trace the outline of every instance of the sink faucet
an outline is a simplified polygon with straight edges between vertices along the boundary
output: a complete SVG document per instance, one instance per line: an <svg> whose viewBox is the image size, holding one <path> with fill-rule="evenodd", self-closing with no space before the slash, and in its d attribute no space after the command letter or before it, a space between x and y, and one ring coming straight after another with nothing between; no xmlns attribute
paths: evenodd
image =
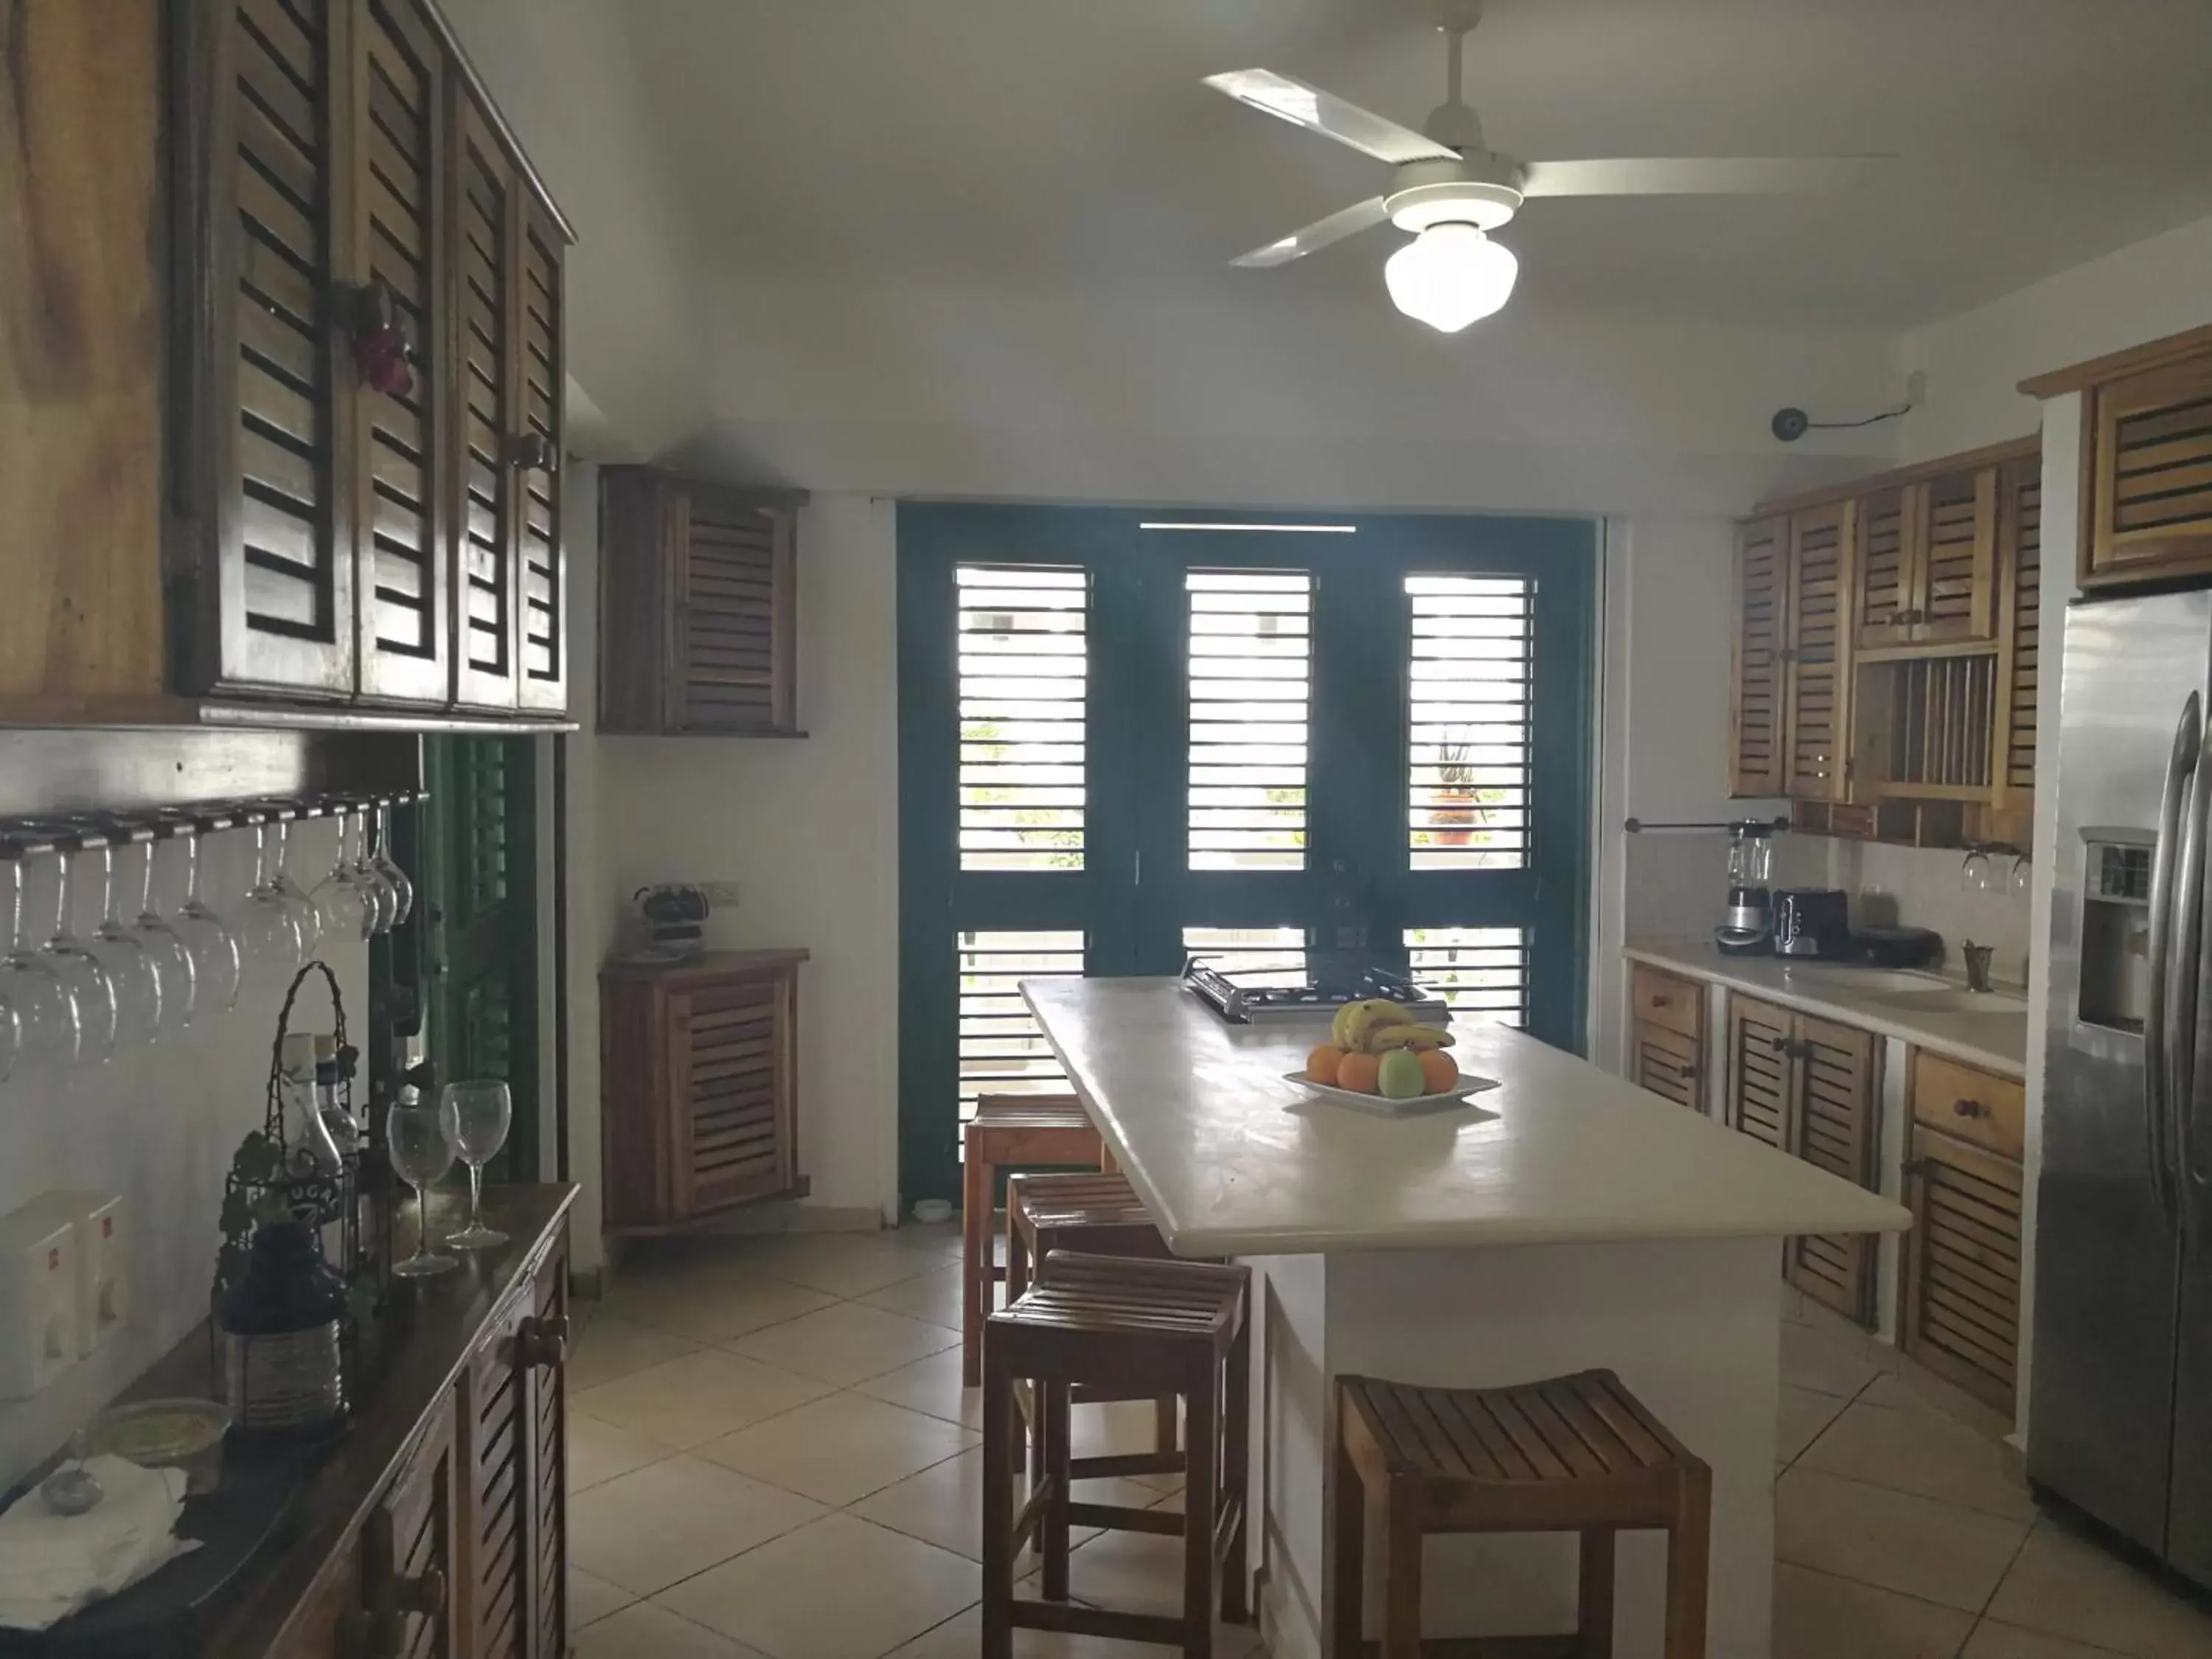
<svg viewBox="0 0 2212 1659"><path fill-rule="evenodd" d="M1987 993L1992 990L1990 971L1995 947L1978 945L1970 940L1962 941L1968 991L1977 993Z"/></svg>

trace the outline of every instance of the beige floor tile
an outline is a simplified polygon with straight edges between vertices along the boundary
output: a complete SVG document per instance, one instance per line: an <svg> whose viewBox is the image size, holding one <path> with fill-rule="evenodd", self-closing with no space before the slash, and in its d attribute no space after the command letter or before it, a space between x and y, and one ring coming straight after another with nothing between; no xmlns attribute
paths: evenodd
<svg viewBox="0 0 2212 1659"><path fill-rule="evenodd" d="M963 1253L963 1241L960 1221L956 1212L954 1218L943 1223L924 1224L908 1220L881 1235L882 1239L904 1247L957 1258Z"/></svg>
<svg viewBox="0 0 2212 1659"><path fill-rule="evenodd" d="M1116 1531L1103 1532L1074 1551L1070 1559L1070 1590L1075 1600L1115 1610L1178 1616L1182 1611L1183 1542L1179 1536ZM1217 1656L1243 1651L1258 1644L1257 1632L1252 1627L1217 1625Z"/></svg>
<svg viewBox="0 0 2212 1659"><path fill-rule="evenodd" d="M1820 1393L1848 1398L1858 1393L1880 1373L1881 1369L1869 1357L1869 1346L1863 1332L1850 1333L1806 1324L1785 1323L1781 1328L1781 1380L1786 1384Z"/></svg>
<svg viewBox="0 0 2212 1659"><path fill-rule="evenodd" d="M1960 1659L2121 1659L2115 1650L2037 1632L1987 1618L1978 1625L1961 1651Z"/></svg>
<svg viewBox="0 0 2212 1659"><path fill-rule="evenodd" d="M927 1355L957 1345L957 1332L853 1303L844 1303L742 1337L726 1346L728 1351L839 1387L847 1387L903 1367Z"/></svg>
<svg viewBox="0 0 2212 1659"><path fill-rule="evenodd" d="M572 1650L574 1659L763 1659L756 1651L648 1601L635 1605L577 1634Z"/></svg>
<svg viewBox="0 0 2212 1659"><path fill-rule="evenodd" d="M945 1548L981 1560L983 1452L979 1445L877 1492L851 1508L853 1514ZM1079 1500L1138 1508L1176 1502L1149 1488L1120 1480L1083 1482L1077 1489ZM1027 1499L1027 1476L1015 1476L1016 1503ZM1096 1528L1078 1528L1071 1534L1078 1543L1096 1535ZM1024 1554L1024 1571L1035 1561L1034 1554Z"/></svg>
<svg viewBox="0 0 2212 1659"><path fill-rule="evenodd" d="M567 1383L572 1395L644 1370L696 1350L700 1344L672 1333L633 1322L604 1310L594 1316L586 1332L574 1341L567 1367Z"/></svg>
<svg viewBox="0 0 2212 1659"><path fill-rule="evenodd" d="M1802 1568L1778 1563L1774 1583L1774 1630L1772 1659L1952 1659L1974 1622L1975 1614Z"/></svg>
<svg viewBox="0 0 2212 1659"><path fill-rule="evenodd" d="M573 1494L673 1455L677 1449L634 1431L576 1412L568 1413L566 1473L568 1491Z"/></svg>
<svg viewBox="0 0 2212 1659"><path fill-rule="evenodd" d="M1075 1406L1071 1412L1071 1455L1079 1458L1152 1452L1157 1445L1155 1408L1149 1400ZM1179 1474L1152 1474L1130 1477L1134 1482L1164 1492L1179 1490L1182 1480Z"/></svg>
<svg viewBox="0 0 2212 1659"><path fill-rule="evenodd" d="M1855 1401L1799 1460L1799 1465L2021 1522L2033 1521L2037 1511L2025 1487L2009 1474L2003 1444L1936 1412L1872 1406Z"/></svg>
<svg viewBox="0 0 2212 1659"><path fill-rule="evenodd" d="M568 1574L568 1621L572 1632L620 1610L637 1599L631 1592L572 1565Z"/></svg>
<svg viewBox="0 0 2212 1659"><path fill-rule="evenodd" d="M577 1496L568 1504L569 1557L573 1564L635 1595L647 1595L823 1516L823 1506L802 1496L773 1488L702 1460L682 1455L617 1478Z"/></svg>
<svg viewBox="0 0 2212 1659"><path fill-rule="evenodd" d="M2027 1534L2028 1526L1919 1497L1809 1470L1801 1462L1782 1478L1776 1488L1776 1551L1778 1559L1968 1611L1980 1613Z"/></svg>
<svg viewBox="0 0 2212 1659"><path fill-rule="evenodd" d="M696 1455L751 1476L842 1508L976 1445L979 1436L963 1426L856 1394L837 1393L698 1448Z"/></svg>
<svg viewBox="0 0 2212 1659"><path fill-rule="evenodd" d="M768 1276L749 1267L675 1273L624 1282L608 1302L609 1310L628 1320L706 1342L723 1341L830 1305L836 1298L826 1293Z"/></svg>
<svg viewBox="0 0 2212 1659"><path fill-rule="evenodd" d="M665 1607L780 1659L878 1659L978 1600L981 1571L975 1561L847 1515L837 1513L781 1537L676 1586L659 1598Z"/></svg>
<svg viewBox="0 0 2212 1659"><path fill-rule="evenodd" d="M963 1299L962 1272L956 1265L939 1267L856 1298L869 1306L958 1331L962 1322ZM994 1291L1003 1294L1003 1285L994 1285Z"/></svg>
<svg viewBox="0 0 2212 1659"><path fill-rule="evenodd" d="M1778 1436L1778 1455L1784 1465L1796 1459L1844 1413L1850 1402L1844 1398L1784 1383L1780 1391Z"/></svg>
<svg viewBox="0 0 2212 1659"><path fill-rule="evenodd" d="M961 1352L957 1344L899 1369L853 1385L857 1392L980 1430L982 1413L981 1390L963 1388Z"/></svg>
<svg viewBox="0 0 2212 1659"><path fill-rule="evenodd" d="M1992 1618L2037 1632L2112 1648L2145 1659L2204 1659L2212 1654L2212 1617L2096 1544L2046 1519L2038 1524L1987 1610Z"/></svg>
<svg viewBox="0 0 2212 1659"><path fill-rule="evenodd" d="M764 1271L778 1278L841 1297L858 1297L933 1270L939 1264L933 1253L901 1246L876 1233L781 1234L756 1241L754 1257Z"/></svg>
<svg viewBox="0 0 2212 1659"><path fill-rule="evenodd" d="M1863 1403L1946 1415L1993 1439L2002 1439L2013 1428L2009 1414L2000 1413L1957 1386L1925 1370L1908 1358L1902 1358L1895 1371L1878 1376L1858 1397Z"/></svg>
<svg viewBox="0 0 2212 1659"><path fill-rule="evenodd" d="M824 1382L720 1349L699 1351L571 1396L572 1409L670 1446L688 1449L797 1407L831 1391Z"/></svg>
<svg viewBox="0 0 2212 1659"><path fill-rule="evenodd" d="M1121 1642L1099 1638L1018 1629L1013 1633L1013 1659L1162 1659L1175 1650L1155 1644ZM981 1643L981 1607L969 1609L897 1650L889 1659L975 1659ZM1260 1633L1255 1628L1217 1625L1212 1659L1249 1659L1261 1652Z"/></svg>

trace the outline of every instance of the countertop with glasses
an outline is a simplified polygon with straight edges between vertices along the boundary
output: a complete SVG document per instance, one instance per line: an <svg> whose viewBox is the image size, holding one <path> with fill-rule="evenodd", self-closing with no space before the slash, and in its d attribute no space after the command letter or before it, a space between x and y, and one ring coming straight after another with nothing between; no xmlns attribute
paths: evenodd
<svg viewBox="0 0 2212 1659"><path fill-rule="evenodd" d="M1623 948L1627 959L1740 991L1782 1006L1902 1040L2008 1078L2024 1079L2028 1030L2028 1001L2015 991L1972 992L1959 981L1921 972L1871 968L1833 962L1795 962L1772 956L1737 957L1723 954L1711 940L1632 940Z"/></svg>
<svg viewBox="0 0 2212 1659"><path fill-rule="evenodd" d="M1589 1062L1503 1025L1454 1022L1462 1071L1500 1083L1455 1110L1395 1120L1314 1098L1285 1079L1328 1034L1324 1018L1231 1027L1170 977L1028 979L1022 991L1091 1115L1176 1254L1257 1255L1554 1243L1597 1243L1903 1231L1910 1218L1899 1206L1662 1101Z"/></svg>

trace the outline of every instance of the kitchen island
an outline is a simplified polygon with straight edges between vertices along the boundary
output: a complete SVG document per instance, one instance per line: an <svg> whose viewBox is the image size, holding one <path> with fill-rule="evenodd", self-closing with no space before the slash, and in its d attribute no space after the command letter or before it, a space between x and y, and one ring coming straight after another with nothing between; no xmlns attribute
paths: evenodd
<svg viewBox="0 0 2212 1659"><path fill-rule="evenodd" d="M1503 1026L1456 1023L1461 1066L1500 1085L1446 1112L1394 1120L1310 1099L1284 1079L1326 1035L1322 1019L1233 1027L1164 977L1025 981L1023 993L1102 1134L1176 1254L1236 1256L1255 1269L1255 1528L1263 1620L1275 1659L1319 1659L1328 1614L1323 1524L1332 1492L1332 1380L1349 1371L1431 1385L1494 1386L1596 1366L1613 1370L1713 1470L1710 1653L1717 1659L1758 1659L1768 1652L1780 1320L1779 1238L1790 1234L1902 1231L1909 1218L1899 1206L1649 1095L1582 1060ZM1431 1545L1425 1626L1429 1634L1523 1634L1569 1628L1575 1607L1572 1540L1551 1536L1442 1540ZM1621 1539L1617 1651L1626 1659L1658 1652L1664 1542L1656 1534Z"/></svg>

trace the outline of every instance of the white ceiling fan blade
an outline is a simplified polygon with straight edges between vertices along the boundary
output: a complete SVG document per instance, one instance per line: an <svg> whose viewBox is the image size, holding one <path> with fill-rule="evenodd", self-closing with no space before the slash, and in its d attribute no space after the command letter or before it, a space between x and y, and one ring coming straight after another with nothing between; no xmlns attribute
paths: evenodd
<svg viewBox="0 0 2212 1659"><path fill-rule="evenodd" d="M1857 155L1814 158L1641 158L1528 162L1521 191L1526 197L1796 193L1838 189L1866 182L1893 155Z"/></svg>
<svg viewBox="0 0 2212 1659"><path fill-rule="evenodd" d="M1293 78L1265 69L1255 68L1206 76L1206 83L1251 106L1348 145L1379 161L1395 165L1422 160L1456 160L1458 153L1408 128Z"/></svg>
<svg viewBox="0 0 2212 1659"><path fill-rule="evenodd" d="M1243 254L1231 262L1237 267L1262 268L1283 264L1386 221L1385 198L1379 196L1336 212L1287 236Z"/></svg>

